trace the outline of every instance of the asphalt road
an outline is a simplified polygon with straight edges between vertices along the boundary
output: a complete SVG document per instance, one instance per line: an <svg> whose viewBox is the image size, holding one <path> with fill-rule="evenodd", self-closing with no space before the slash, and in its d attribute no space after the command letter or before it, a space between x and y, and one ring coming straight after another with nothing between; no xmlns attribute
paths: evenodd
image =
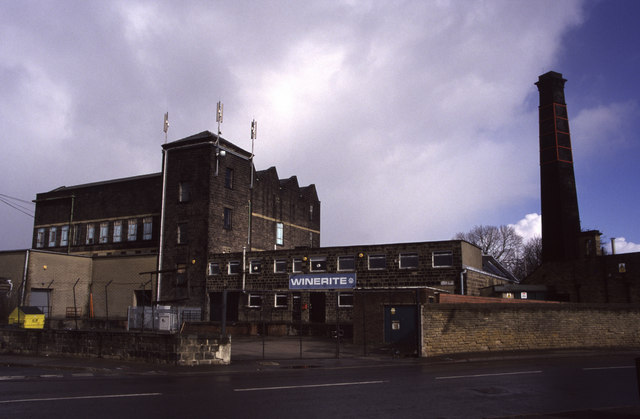
<svg viewBox="0 0 640 419"><path fill-rule="evenodd" d="M478 362L432 364L421 362L394 361L365 365L337 364L333 366L294 368L272 363L263 368L219 368L195 371L163 372L154 370L130 372L123 371L91 372L41 369L32 367L0 367L0 418L46 417L51 418L164 418L169 417L202 418L357 418L448 418L505 417L581 410L582 414L562 417L617 417L611 412L601 412L596 416L586 416L587 410L623 406L635 406L634 412L640 412L640 402L633 354L599 355L593 356L557 357L529 359L500 359Z"/></svg>

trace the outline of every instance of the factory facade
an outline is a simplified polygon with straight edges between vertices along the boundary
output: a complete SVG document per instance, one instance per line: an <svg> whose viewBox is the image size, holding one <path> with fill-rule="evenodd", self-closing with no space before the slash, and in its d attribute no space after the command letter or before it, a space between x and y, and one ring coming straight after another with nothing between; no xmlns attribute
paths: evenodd
<svg viewBox="0 0 640 419"><path fill-rule="evenodd" d="M43 308L50 326L69 326L80 321L95 325L121 325L130 315L130 306L179 307L196 310L195 320L229 323L255 324L267 314L274 333L292 333L302 323L322 329L342 314L342 322L351 322L358 293L374 290L378 292L427 290L422 294L455 293L478 295L481 287L513 281L509 274L475 246L461 240L450 241L320 248L320 202L314 185L300 186L295 176L281 180L274 167L256 172L252 154L208 131L163 145L163 172L55 189L37 194L32 250L0 253L0 275L12 286L3 303L7 310L18 305L33 305ZM352 280L348 289L291 287L290 278L302 275L320 275L326 278L349 276Z"/></svg>

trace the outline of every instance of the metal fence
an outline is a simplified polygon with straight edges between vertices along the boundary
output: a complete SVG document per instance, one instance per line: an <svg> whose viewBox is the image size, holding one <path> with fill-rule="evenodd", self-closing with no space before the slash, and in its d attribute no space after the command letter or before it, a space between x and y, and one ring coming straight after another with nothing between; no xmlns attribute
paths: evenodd
<svg viewBox="0 0 640 419"><path fill-rule="evenodd" d="M128 309L128 317L127 330L149 330L169 332L177 332L185 321L189 322L201 320L201 309L192 307L151 306L130 306Z"/></svg>

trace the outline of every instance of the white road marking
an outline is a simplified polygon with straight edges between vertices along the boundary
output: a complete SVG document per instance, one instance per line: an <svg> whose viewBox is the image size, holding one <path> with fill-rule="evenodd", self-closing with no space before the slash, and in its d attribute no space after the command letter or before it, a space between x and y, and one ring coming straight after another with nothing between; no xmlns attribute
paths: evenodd
<svg viewBox="0 0 640 419"><path fill-rule="evenodd" d="M50 374L46 375L40 375L40 378L60 378L65 377L61 374Z"/></svg>
<svg viewBox="0 0 640 419"><path fill-rule="evenodd" d="M234 391L239 392L253 391L276 390L296 389L303 388L314 388L325 387L344 386L359 385L380 384L388 381L381 380L379 381L368 381L354 382L332 383L324 384L302 385L281 386L269 387L247 388L234 389Z"/></svg>
<svg viewBox="0 0 640 419"><path fill-rule="evenodd" d="M73 373L72 376L75 377L91 377L95 375L92 373Z"/></svg>
<svg viewBox="0 0 640 419"><path fill-rule="evenodd" d="M539 374L543 371L521 371L519 372L500 373L484 374L469 375L457 376L449 376L437 377L434 379L441 380L450 379L473 378L485 377L502 376L518 375L531 374Z"/></svg>
<svg viewBox="0 0 640 419"><path fill-rule="evenodd" d="M103 395L81 396L67 397L45 398L27 399L5 400L1 400L0 404L17 403L29 402L52 401L72 400L95 399L116 398L137 397L159 396L163 393L140 393L138 394L123 394Z"/></svg>
<svg viewBox="0 0 640 419"><path fill-rule="evenodd" d="M0 376L0 381L15 380L20 379L24 379L27 377L25 376Z"/></svg>
<svg viewBox="0 0 640 419"><path fill-rule="evenodd" d="M583 368L584 371L603 370L616 369L633 369L637 367L633 366L613 366L611 367L599 367Z"/></svg>

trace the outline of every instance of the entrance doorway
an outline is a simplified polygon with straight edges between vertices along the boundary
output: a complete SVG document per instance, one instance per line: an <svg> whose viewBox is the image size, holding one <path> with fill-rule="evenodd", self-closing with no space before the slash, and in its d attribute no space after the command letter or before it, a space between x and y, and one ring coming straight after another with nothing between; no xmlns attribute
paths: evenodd
<svg viewBox="0 0 640 419"><path fill-rule="evenodd" d="M313 323L325 323L326 315L326 294L323 292L310 292L310 321Z"/></svg>
<svg viewBox="0 0 640 419"><path fill-rule="evenodd" d="M39 308L44 314L45 318L49 318L50 305L51 299L50 300L51 293L51 289L31 289L30 298L30 306L34 306Z"/></svg>
<svg viewBox="0 0 640 419"><path fill-rule="evenodd" d="M384 307L384 342L390 344L410 350L415 349L417 344L417 325L416 316L417 310L415 305L390 305Z"/></svg>
<svg viewBox="0 0 640 419"><path fill-rule="evenodd" d="M229 322L234 322L238 321L238 310L241 292L231 291L227 292L226 311L226 320ZM209 294L210 298L210 321L222 321L223 292L213 292Z"/></svg>

